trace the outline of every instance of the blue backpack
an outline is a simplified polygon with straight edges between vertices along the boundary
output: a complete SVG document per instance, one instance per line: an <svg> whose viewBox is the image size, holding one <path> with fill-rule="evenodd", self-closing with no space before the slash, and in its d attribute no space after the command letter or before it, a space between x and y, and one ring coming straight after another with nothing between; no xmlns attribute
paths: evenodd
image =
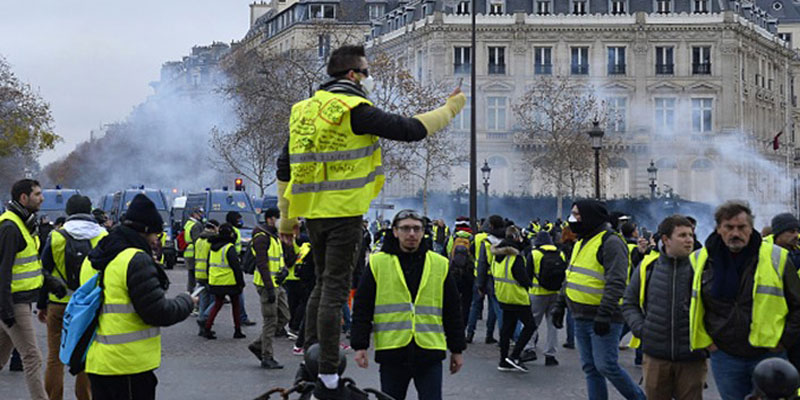
<svg viewBox="0 0 800 400"><path fill-rule="evenodd" d="M85 369L85 359L90 345L94 339L98 324L98 320L104 299L102 282L103 272L101 271L78 288L72 296L65 310L63 322L59 357L62 363L69 366L69 371L72 375L76 375Z"/></svg>

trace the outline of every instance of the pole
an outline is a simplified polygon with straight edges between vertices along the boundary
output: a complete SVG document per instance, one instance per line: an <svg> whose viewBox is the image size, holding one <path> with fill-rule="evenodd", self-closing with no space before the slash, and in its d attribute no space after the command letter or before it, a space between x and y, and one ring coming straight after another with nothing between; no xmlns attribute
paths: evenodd
<svg viewBox="0 0 800 400"><path fill-rule="evenodd" d="M599 154L600 150L599 148L594 148L595 166L595 194L596 200L600 200L600 158Z"/></svg>
<svg viewBox="0 0 800 400"><path fill-rule="evenodd" d="M488 191L489 187L489 183L484 181L485 195L484 214L485 218L488 218L489 214L489 195Z"/></svg>
<svg viewBox="0 0 800 400"><path fill-rule="evenodd" d="M470 139L470 156L469 207L470 224L473 232L478 233L477 208L477 145L476 122L477 109L476 108L476 47L476 16L477 0L471 0L471 55L470 100L471 104Z"/></svg>

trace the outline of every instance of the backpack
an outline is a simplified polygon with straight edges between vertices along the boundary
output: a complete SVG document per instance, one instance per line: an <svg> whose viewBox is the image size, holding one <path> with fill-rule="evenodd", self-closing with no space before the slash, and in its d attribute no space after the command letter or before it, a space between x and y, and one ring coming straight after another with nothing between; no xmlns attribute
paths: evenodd
<svg viewBox="0 0 800 400"><path fill-rule="evenodd" d="M178 246L178 250L182 252L185 251L188 246L188 244L185 239L185 231L181 231L178 235L176 239Z"/></svg>
<svg viewBox="0 0 800 400"><path fill-rule="evenodd" d="M89 239L81 240L75 239L65 230L57 231L66 239L65 250L65 270L66 276L62 276L60 271L55 270L70 290L75 290L79 288L80 284L80 272L83 261L88 255L92 249L91 241Z"/></svg>
<svg viewBox="0 0 800 400"><path fill-rule="evenodd" d="M457 280L468 274L471 274L474 267L474 260L470 250L470 238L456 235L453 239L453 243L449 259L450 259L450 269Z"/></svg>
<svg viewBox="0 0 800 400"><path fill-rule="evenodd" d="M543 255L540 261L539 272L536 277L540 286L548 290L553 291L560 290L566 277L567 263L562 259L560 251L543 249L538 249Z"/></svg>
<svg viewBox="0 0 800 400"><path fill-rule="evenodd" d="M256 267L256 261L255 252L252 246L256 236L260 235L264 235L266 233L260 232L253 236L250 241L243 246L243 252L241 260L241 267L244 273L249 274L254 274Z"/></svg>
<svg viewBox="0 0 800 400"><path fill-rule="evenodd" d="M103 292L103 272L100 271L74 292L64 312L59 357L62 363L69 366L69 371L73 376L85 370L86 355L90 345L94 339L97 330L98 320L104 299Z"/></svg>

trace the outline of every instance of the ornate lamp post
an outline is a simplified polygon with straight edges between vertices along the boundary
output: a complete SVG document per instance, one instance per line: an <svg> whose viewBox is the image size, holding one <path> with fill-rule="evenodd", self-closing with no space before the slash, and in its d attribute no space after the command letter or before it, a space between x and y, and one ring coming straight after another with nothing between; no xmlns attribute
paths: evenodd
<svg viewBox="0 0 800 400"><path fill-rule="evenodd" d="M488 217L489 213L489 186L491 169L489 165L487 160L485 160L484 164L481 169L483 179L483 183L485 191L485 203L484 208L485 206L484 213L485 217Z"/></svg>
<svg viewBox="0 0 800 400"><path fill-rule="evenodd" d="M658 169L654 164L653 160L651 160L650 165L647 169L649 179L650 183L649 185L650 189L650 195L651 199L654 199L657 185L656 183L657 179L657 175Z"/></svg>
<svg viewBox="0 0 800 400"><path fill-rule="evenodd" d="M600 201L600 151L602 147L602 140L605 132L599 127L599 121L593 121L593 127L587 132L591 139L591 146L594 151L595 165L595 198Z"/></svg>

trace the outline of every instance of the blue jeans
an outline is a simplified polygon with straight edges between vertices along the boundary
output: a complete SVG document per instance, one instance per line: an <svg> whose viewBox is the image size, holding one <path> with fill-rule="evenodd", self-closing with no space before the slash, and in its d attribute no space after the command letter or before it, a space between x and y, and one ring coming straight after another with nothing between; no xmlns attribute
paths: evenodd
<svg viewBox="0 0 800 400"><path fill-rule="evenodd" d="M776 357L785 358L785 353L768 353L756 358L744 358L728 354L721 350L718 350L710 353L712 373L720 396L723 400L737 400L742 399L751 394L753 388L752 383L752 374L755 367L759 362L767 358Z"/></svg>
<svg viewBox="0 0 800 400"><path fill-rule="evenodd" d="M428 365L386 364L380 364L380 373L381 391L391 396L397 400L403 400L406 398L407 390L412 378L417 391L419 400L442 400L442 362L437 362Z"/></svg>
<svg viewBox="0 0 800 400"><path fill-rule="evenodd" d="M198 309L198 315L197 320L204 323L208 318L211 309L214 303L214 296L211 294L207 283L200 283L206 288L199 294Z"/></svg>
<svg viewBox="0 0 800 400"><path fill-rule="evenodd" d="M574 346L575 342L575 322L571 312L568 308L566 314L566 328L567 336L566 343Z"/></svg>
<svg viewBox="0 0 800 400"><path fill-rule="evenodd" d="M594 320L575 319L575 336L583 370L586 378L589 400L608 400L608 393L606 379L612 383L622 396L629 400L646 398L644 393L640 387L634 383L630 376L618 363L619 339L622 328L622 323L611 323L609 333L600 337L593 332Z"/></svg>
<svg viewBox="0 0 800 400"><path fill-rule="evenodd" d="M240 303L240 313L241 317L240 319L242 322L247 321L249 321L248 315L247 315L245 307L245 300L243 291L241 292L239 301Z"/></svg>
<svg viewBox="0 0 800 400"><path fill-rule="evenodd" d="M345 302L342 306L343 324L342 328L344 332L350 331L351 323L351 314L350 309L347 302Z"/></svg>
<svg viewBox="0 0 800 400"><path fill-rule="evenodd" d="M478 317L482 314L484 299L487 297L478 295L478 289L477 285L473 287L473 297L467 327L467 333L474 333L476 328ZM488 314L486 322L487 332L487 336L491 335L497 323L497 319L496 310L499 309L499 304L497 304L497 309L491 306L491 299L488 311Z"/></svg>

